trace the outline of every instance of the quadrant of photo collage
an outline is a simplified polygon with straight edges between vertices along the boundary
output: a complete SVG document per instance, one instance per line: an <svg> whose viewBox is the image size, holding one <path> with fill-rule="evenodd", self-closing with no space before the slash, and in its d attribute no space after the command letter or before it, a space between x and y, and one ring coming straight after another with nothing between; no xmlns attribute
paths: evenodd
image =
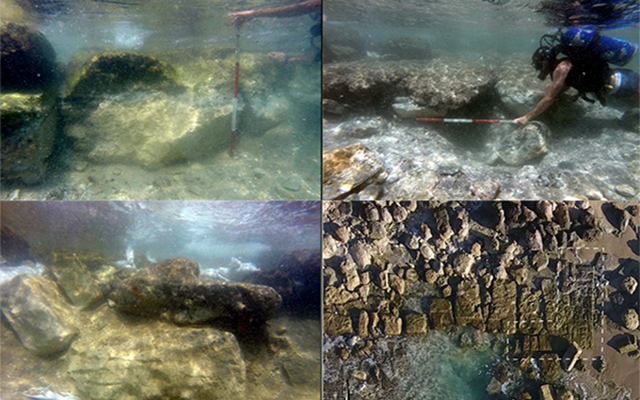
<svg viewBox="0 0 640 400"><path fill-rule="evenodd" d="M231 2L201 0L102 1L4 0L2 4L1 96L2 132L1 200L320 200L321 106L321 39L320 0Z"/></svg>
<svg viewBox="0 0 640 400"><path fill-rule="evenodd" d="M638 203L620 202L384 202L330 202L323 204L324 345L324 399L425 399L636 399L640 394L638 341L639 281Z"/></svg>
<svg viewBox="0 0 640 400"><path fill-rule="evenodd" d="M638 104L640 59L638 49L640 12L636 1L626 0L608 2L555 0L517 1L418 1L404 2L324 0L323 45L323 198L329 200L580 200L640 200L640 117Z"/></svg>
<svg viewBox="0 0 640 400"><path fill-rule="evenodd" d="M83 400L159 399L208 400L237 399L260 400L274 399L317 400L321 397L321 270L320 237L321 206L319 202L2 202L1 224L0 307L2 314L0 329L0 398L9 400L28 399Z"/></svg>

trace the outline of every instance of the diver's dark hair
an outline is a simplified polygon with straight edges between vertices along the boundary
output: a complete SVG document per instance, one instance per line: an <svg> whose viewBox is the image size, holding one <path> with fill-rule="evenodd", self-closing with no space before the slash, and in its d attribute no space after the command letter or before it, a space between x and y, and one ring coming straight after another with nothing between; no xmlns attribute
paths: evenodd
<svg viewBox="0 0 640 400"><path fill-rule="evenodd" d="M557 56L561 52L561 48L559 44L559 33L553 34L555 35L545 34L540 39L540 46L534 53L532 57L532 64L536 70L540 72L538 76L539 80L544 80L551 71L553 62Z"/></svg>

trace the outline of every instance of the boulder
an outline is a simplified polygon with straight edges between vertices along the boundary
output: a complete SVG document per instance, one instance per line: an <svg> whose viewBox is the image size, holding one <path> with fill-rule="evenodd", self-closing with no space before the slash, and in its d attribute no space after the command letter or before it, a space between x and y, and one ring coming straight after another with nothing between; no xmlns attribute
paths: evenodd
<svg viewBox="0 0 640 400"><path fill-rule="evenodd" d="M547 154L548 152L547 142L550 135L550 131L546 125L538 121L533 121L528 124L515 130L500 140L497 144L494 154L490 158L489 163L492 164L501 161L510 166L522 166Z"/></svg>
<svg viewBox="0 0 640 400"><path fill-rule="evenodd" d="M383 171L383 164L376 154L360 143L331 150L327 150L323 152L323 197L326 199L343 199L351 194L359 192L369 185L375 182Z"/></svg>
<svg viewBox="0 0 640 400"><path fill-rule="evenodd" d="M453 267L454 267L456 273L460 276L465 277L469 276L472 272L472 268L476 260L469 254L465 253L461 253L455 258Z"/></svg>
<svg viewBox="0 0 640 400"><path fill-rule="evenodd" d="M403 92L399 86L400 82L417 66L413 64L405 62L377 61L360 61L356 62L344 62L324 65L322 82L323 90L323 98L330 99L349 105L355 109L370 107L383 107Z"/></svg>
<svg viewBox="0 0 640 400"><path fill-rule="evenodd" d="M492 299L490 304L489 313L487 320L487 332L497 333L516 334L516 314L517 308L515 307L517 295L516 286L515 282L503 280L493 282L491 291Z"/></svg>
<svg viewBox="0 0 640 400"><path fill-rule="evenodd" d="M429 307L429 319L431 322L434 329L444 331L450 330L454 323L452 303L447 298L432 298Z"/></svg>
<svg viewBox="0 0 640 400"><path fill-rule="evenodd" d="M361 310L359 315L358 326L358 335L361 337L365 337L369 336L369 332L368 328L369 324L369 315L367 311L363 310Z"/></svg>
<svg viewBox="0 0 640 400"><path fill-rule="evenodd" d="M221 97L208 100L206 104L199 102L192 93L170 94L160 91L143 95L127 94L104 100L99 107L87 112L86 117L70 121L65 130L66 135L74 139L77 152L81 153L89 162L130 164L152 169L189 160L208 157L213 153L227 148L231 123L232 105Z"/></svg>
<svg viewBox="0 0 640 400"><path fill-rule="evenodd" d="M460 59L438 58L433 60L426 65L415 69L402 80L401 87L404 91L417 105L425 108L424 113L427 109L432 111L434 115L442 116L452 111L476 104L480 104L495 84L495 77L492 68L482 65L470 63Z"/></svg>
<svg viewBox="0 0 640 400"><path fill-rule="evenodd" d="M351 318L349 316L336 314L329 312L324 312L324 318L323 322L324 324L324 328L323 332L329 336L348 335L353 333L353 326Z"/></svg>
<svg viewBox="0 0 640 400"><path fill-rule="evenodd" d="M406 316L405 319L406 333L409 335L413 335L424 334L427 330L427 315L420 313L413 313Z"/></svg>
<svg viewBox="0 0 640 400"><path fill-rule="evenodd" d="M392 314L384 314L381 318L384 325L384 334L387 336L399 336L402 332L402 319Z"/></svg>
<svg viewBox="0 0 640 400"><path fill-rule="evenodd" d="M353 244L349 249L349 253L353 259L356 265L361 269L366 267L371 264L371 256L370 251L366 245L362 242L358 241Z"/></svg>
<svg viewBox="0 0 640 400"><path fill-rule="evenodd" d="M482 314L480 292L479 284L473 279L459 281L457 288L455 299L455 316L456 324L460 326L465 326L470 325L479 330L484 331L485 329L485 324Z"/></svg>
<svg viewBox="0 0 640 400"><path fill-rule="evenodd" d="M640 322L638 316L638 314L635 309L630 308L623 312L621 317L623 322L623 326L629 330L632 331L636 330L640 326Z"/></svg>
<svg viewBox="0 0 640 400"><path fill-rule="evenodd" d="M68 349L79 333L78 329L72 322L73 312L54 282L39 276L23 274L15 277L1 286L0 295L0 304L2 312L25 348L36 355L47 356L58 354Z"/></svg>
<svg viewBox="0 0 640 400"><path fill-rule="evenodd" d="M103 299L103 293L86 266L75 254L64 253L64 257L62 254L56 254L54 263L47 268L58 285L74 305L82 309L86 309Z"/></svg>
<svg viewBox="0 0 640 400"><path fill-rule="evenodd" d="M211 327L179 327L158 322L135 324L135 330L115 332L109 335L104 334L92 340L79 342L70 358L67 372L75 383L79 397L100 400L168 398L186 400L217 400L245 397L246 367L238 341L231 333L221 331Z"/></svg>
<svg viewBox="0 0 640 400"><path fill-rule="evenodd" d="M231 318L235 320L246 320L259 323L270 319L280 307L282 301L280 296L272 287L242 283L224 282L207 279L199 280L199 265L190 259L178 258L163 261L148 267L142 268L123 281L110 295L110 299L115 303L114 307L121 312L138 316L157 316L166 311L174 322L182 324L195 324L213 321L220 318Z"/></svg>
<svg viewBox="0 0 640 400"><path fill-rule="evenodd" d="M0 24L0 39L1 43L0 68L1 72L0 81L0 86L3 93L14 91L19 92L42 91L54 85L58 75L58 69L55 62L56 56L54 49L43 34L23 25L9 22Z"/></svg>
<svg viewBox="0 0 640 400"><path fill-rule="evenodd" d="M624 278L622 282L622 287L626 293L630 295L634 294L638 285L637 281L633 276L629 275Z"/></svg>
<svg viewBox="0 0 640 400"><path fill-rule="evenodd" d="M342 273L345 279L345 288L349 291L354 291L361 283L360 278L358 274L356 266L353 262L346 261L341 264Z"/></svg>
<svg viewBox="0 0 640 400"><path fill-rule="evenodd" d="M343 305L350 302L358 299L358 294L349 292L342 286L338 288L330 286L325 289L324 298L325 306L338 306Z"/></svg>
<svg viewBox="0 0 640 400"><path fill-rule="evenodd" d="M3 92L0 96L0 113L2 117L0 124L2 135L2 153L1 174L3 180L18 180L28 184L37 184L45 178L47 167L47 160L52 153L55 140L59 115L59 109L54 93L36 93L32 94Z"/></svg>
<svg viewBox="0 0 640 400"><path fill-rule="evenodd" d="M102 99L105 95L144 91L164 91L173 92L183 90L182 85L178 83L176 70L168 64L148 55L124 51L110 51L97 54L78 54L75 59L71 61L67 69L64 92L63 96L66 102L81 102L83 106Z"/></svg>

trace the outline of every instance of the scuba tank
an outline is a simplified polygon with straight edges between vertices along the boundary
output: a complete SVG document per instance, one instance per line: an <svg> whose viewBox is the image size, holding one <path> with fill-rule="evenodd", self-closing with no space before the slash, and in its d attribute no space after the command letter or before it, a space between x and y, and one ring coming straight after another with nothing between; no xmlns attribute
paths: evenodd
<svg viewBox="0 0 640 400"><path fill-rule="evenodd" d="M635 55L638 49L638 45L624 40L603 35L592 28L583 28L571 27L559 30L559 40L562 47L562 52L570 56L573 54L584 54L585 50L599 58L603 61L620 66L626 65Z"/></svg>

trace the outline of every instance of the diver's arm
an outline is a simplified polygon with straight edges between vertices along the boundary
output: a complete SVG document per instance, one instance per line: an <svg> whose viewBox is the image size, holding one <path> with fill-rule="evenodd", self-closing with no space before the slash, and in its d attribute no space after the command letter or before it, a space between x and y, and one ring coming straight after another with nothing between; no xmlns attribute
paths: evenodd
<svg viewBox="0 0 640 400"><path fill-rule="evenodd" d="M263 17L292 17L307 14L315 11L319 11L321 7L321 0L307 0L300 3L284 6L267 8L255 10L250 10L231 13L228 15L231 16L236 24L241 24L254 18Z"/></svg>
<svg viewBox="0 0 640 400"><path fill-rule="evenodd" d="M521 125L524 125L544 112L553 102L556 97L562 92L565 87L565 80L572 66L568 60L560 62L552 74L552 83L545 93L544 97L539 101L533 109L523 116L514 120L516 122Z"/></svg>

